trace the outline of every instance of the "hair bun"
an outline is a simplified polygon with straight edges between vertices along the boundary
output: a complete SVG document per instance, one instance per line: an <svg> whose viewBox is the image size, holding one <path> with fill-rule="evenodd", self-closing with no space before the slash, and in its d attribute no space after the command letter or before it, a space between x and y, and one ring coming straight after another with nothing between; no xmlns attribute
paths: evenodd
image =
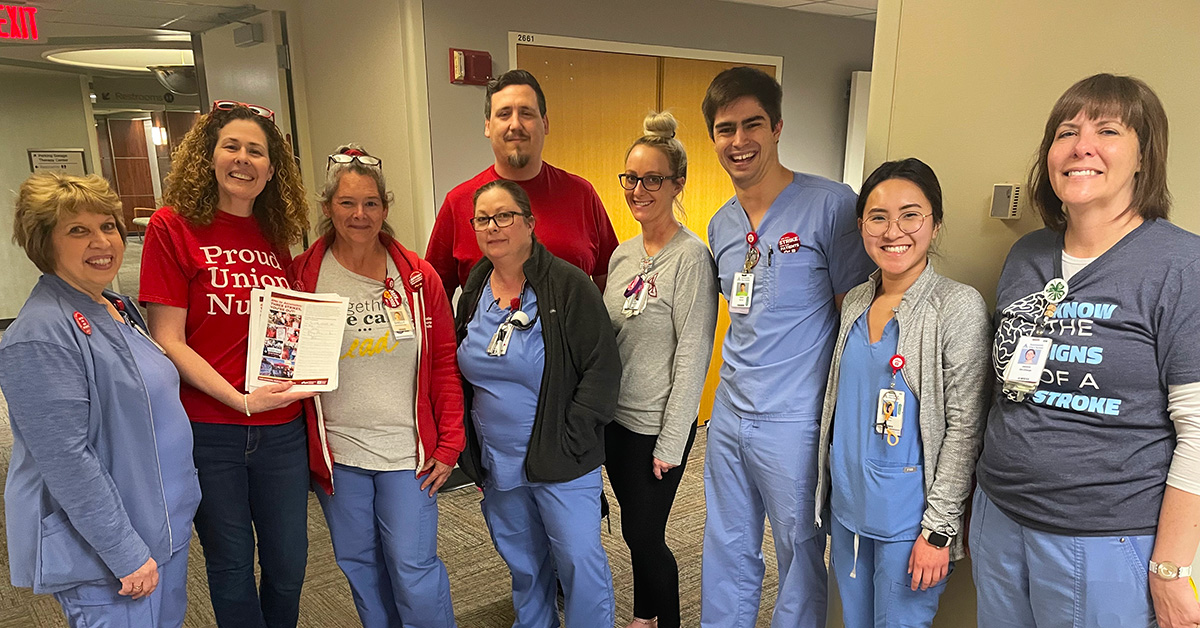
<svg viewBox="0 0 1200 628"><path fill-rule="evenodd" d="M678 123L675 117L668 111L661 112L652 112L646 116L643 123L645 135L670 139L675 138Z"/></svg>

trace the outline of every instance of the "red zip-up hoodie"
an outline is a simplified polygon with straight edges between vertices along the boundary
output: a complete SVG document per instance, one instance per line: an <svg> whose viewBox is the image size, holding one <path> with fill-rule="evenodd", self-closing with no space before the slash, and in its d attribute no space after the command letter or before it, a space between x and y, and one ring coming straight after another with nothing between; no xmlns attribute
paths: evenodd
<svg viewBox="0 0 1200 628"><path fill-rule="evenodd" d="M418 363L415 402L415 414L418 431L418 470L431 458L453 466L465 446L463 393L456 357L456 337L451 307L440 280L432 266L382 231L379 235L401 275L400 281L409 296L418 342ZM319 396L304 401L308 432L310 470L314 480L329 494L333 494L332 475L333 458L328 446ZM314 242L306 251L295 259L288 272L289 280L295 290L315 291L322 261L333 238L323 237Z"/></svg>

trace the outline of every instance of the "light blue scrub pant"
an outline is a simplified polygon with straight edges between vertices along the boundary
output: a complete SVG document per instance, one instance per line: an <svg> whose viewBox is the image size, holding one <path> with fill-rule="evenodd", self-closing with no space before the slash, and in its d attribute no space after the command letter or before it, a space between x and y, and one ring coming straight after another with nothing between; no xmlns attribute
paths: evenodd
<svg viewBox="0 0 1200 628"><path fill-rule="evenodd" d="M601 472L599 468L569 482L528 485L501 491L485 487L481 507L495 547L510 569L516 618L513 628L556 628L560 626L556 603L556 574L563 587L565 602L565 622L569 628L612 628L615 620L615 604L611 572L600 538L600 497L602 489Z"/></svg>
<svg viewBox="0 0 1200 628"><path fill-rule="evenodd" d="M945 590L949 575L940 583L926 590L913 591L911 587L912 577L907 571L914 541L880 541L860 536L857 556L855 550L855 534L843 526L835 517L831 517L831 569L835 575L842 605L845 628L929 628L937 611L940 596Z"/></svg>
<svg viewBox="0 0 1200 628"><path fill-rule="evenodd" d="M970 532L974 582L978 593L978 628L1143 628L1154 625L1154 616L1148 588L1148 564L1155 536L1073 537L1038 531L1018 524L1002 512L978 487L975 494Z"/></svg>
<svg viewBox="0 0 1200 628"><path fill-rule="evenodd" d="M155 590L149 595L136 600L118 594L120 584L85 584L54 594L72 628L179 628L183 624L187 602L187 575L188 551L186 547L175 552L169 560L159 566L159 581Z"/></svg>
<svg viewBox="0 0 1200 628"><path fill-rule="evenodd" d="M447 570L437 554L437 535L438 515L437 499L420 490L422 479L416 479L414 470L392 471L372 471L336 464L333 471L334 495L328 495L321 489L315 490L328 522L336 561L349 581L357 611L364 628L449 628L455 626Z"/></svg>
<svg viewBox="0 0 1200 628"><path fill-rule="evenodd" d="M764 515L770 519L778 566L778 593L771 624L772 628L821 628L825 627L827 599L827 573L824 563L825 533L815 526L816 453L819 424L817 420L786 422L740 417L718 399L707 429L707 447L704 475L707 512L703 545L701 626L707 628L754 628L757 618L765 569L761 548L764 531Z"/></svg>

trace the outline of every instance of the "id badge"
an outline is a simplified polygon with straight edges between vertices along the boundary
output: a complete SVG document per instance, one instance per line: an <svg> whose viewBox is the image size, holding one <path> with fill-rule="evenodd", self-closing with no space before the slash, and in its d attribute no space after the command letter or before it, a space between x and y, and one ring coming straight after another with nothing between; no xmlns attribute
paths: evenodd
<svg viewBox="0 0 1200 628"><path fill-rule="evenodd" d="M487 355L495 357L503 356L506 354L514 328L513 324L509 322L505 322L500 325L489 343L487 350Z"/></svg>
<svg viewBox="0 0 1200 628"><path fill-rule="evenodd" d="M1039 384L1044 367L1048 359L1049 351L1053 339L1046 337L1022 336L1018 340L1014 354L1010 359L1004 370L1003 386L1005 390L1023 394L1027 394L1036 390Z"/></svg>
<svg viewBox="0 0 1200 628"><path fill-rule="evenodd" d="M731 313L748 314L751 306L755 274L747 272L741 272L735 273L733 281L733 291L730 300L730 305L729 310Z"/></svg>
<svg viewBox="0 0 1200 628"><path fill-rule="evenodd" d="M401 294L394 290L384 289L383 300L389 326L395 340L401 340L415 337L413 319L408 307L407 299L403 299Z"/></svg>
<svg viewBox="0 0 1200 628"><path fill-rule="evenodd" d="M646 305L648 291L644 288L639 290L634 294L626 298L622 310L623 315L628 318L642 313Z"/></svg>
<svg viewBox="0 0 1200 628"><path fill-rule="evenodd" d="M875 424L875 430L877 434L885 435L892 439L898 440L902 433L903 426L904 408L906 397L905 391L888 388L879 391Z"/></svg>

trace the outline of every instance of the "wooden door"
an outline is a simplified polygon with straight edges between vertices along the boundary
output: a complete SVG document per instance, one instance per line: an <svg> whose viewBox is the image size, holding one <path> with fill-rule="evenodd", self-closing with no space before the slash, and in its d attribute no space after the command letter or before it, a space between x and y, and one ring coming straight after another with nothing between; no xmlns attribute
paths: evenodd
<svg viewBox="0 0 1200 628"><path fill-rule="evenodd" d="M680 123L676 136L686 147L688 158L688 176L681 199L686 211L685 225L707 242L707 226L713 215L735 193L730 179L717 160L702 112L701 106L707 87L718 73L728 68L746 64L664 57L661 86L662 108L670 110ZM710 417L722 361L722 343L730 322L727 302L722 298L720 303L715 344L701 402L700 415L702 423ZM751 66L775 76L774 66Z"/></svg>
<svg viewBox="0 0 1200 628"><path fill-rule="evenodd" d="M628 210L616 175L624 171L624 156L632 142L642 134L642 121L650 111L670 110L679 122L678 137L687 149L689 161L688 175L682 199L687 214L683 224L707 241L707 224L717 209L733 195L732 184L715 157L701 110L703 96L714 75L727 68L745 64L524 45L517 45L517 67L533 72L546 95L549 129L543 154L546 161L588 179L598 191L621 242L638 234L641 229ZM722 300L714 350L700 408L700 422L708 421L711 411L721 363L721 346L729 321L726 303ZM752 66L774 75L774 66Z"/></svg>
<svg viewBox="0 0 1200 628"><path fill-rule="evenodd" d="M155 198L146 137L143 120L108 119L108 127L112 150L113 170L117 191L122 203L124 216L127 230L134 231L135 227L132 222L135 207L155 207Z"/></svg>

